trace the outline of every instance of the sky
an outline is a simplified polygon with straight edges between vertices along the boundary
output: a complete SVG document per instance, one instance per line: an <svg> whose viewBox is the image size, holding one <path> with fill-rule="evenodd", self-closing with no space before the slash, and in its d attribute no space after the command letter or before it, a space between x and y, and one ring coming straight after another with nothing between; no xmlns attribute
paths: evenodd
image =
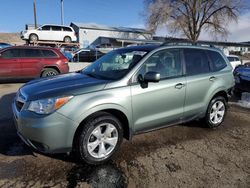
<svg viewBox="0 0 250 188"><path fill-rule="evenodd" d="M94 23L111 26L121 26L128 27L145 28L144 19L142 15L144 6L143 4L143 0L64 0L64 17L65 25L69 25L71 22L90 23ZM34 24L33 5L34 0L0 0L0 32L19 32L25 29L25 24ZM46 24L50 23L57 24L61 23L60 0L36 0L37 4L37 16L38 24ZM226 40L234 42L250 41L250 11L240 16L238 23L231 23L228 27L231 34L230 34ZM209 33L202 33L200 39L207 40L211 39ZM155 34L165 36L168 33L164 30L160 30Z"/></svg>

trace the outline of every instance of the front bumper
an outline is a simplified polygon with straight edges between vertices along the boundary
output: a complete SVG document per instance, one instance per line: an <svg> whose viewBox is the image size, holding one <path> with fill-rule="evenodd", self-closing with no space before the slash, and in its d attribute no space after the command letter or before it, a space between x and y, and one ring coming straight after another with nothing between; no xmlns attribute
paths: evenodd
<svg viewBox="0 0 250 188"><path fill-rule="evenodd" d="M16 103L13 102L12 106L17 133L22 140L29 146L41 152L46 153L63 153L70 152L72 149L74 135L77 128L77 124L72 120L56 112L49 115L44 116L38 115L32 112L25 110L20 110L16 107Z"/></svg>

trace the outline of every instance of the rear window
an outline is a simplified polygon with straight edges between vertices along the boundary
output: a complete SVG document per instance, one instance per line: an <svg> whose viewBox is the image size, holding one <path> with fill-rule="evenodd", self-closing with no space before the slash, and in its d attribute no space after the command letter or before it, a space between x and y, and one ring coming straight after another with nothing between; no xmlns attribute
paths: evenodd
<svg viewBox="0 0 250 188"><path fill-rule="evenodd" d="M72 32L71 28L67 27L63 27L63 31L65 31Z"/></svg>
<svg viewBox="0 0 250 188"><path fill-rule="evenodd" d="M58 57L58 56L54 51L50 50L41 50L45 58L46 57Z"/></svg>
<svg viewBox="0 0 250 188"><path fill-rule="evenodd" d="M59 26L52 26L52 31L61 31L63 29Z"/></svg>
<svg viewBox="0 0 250 188"><path fill-rule="evenodd" d="M207 58L207 56L204 50L196 49L184 49L184 54L186 66L186 74L189 75L196 75L204 73L208 73L210 71L209 62Z"/></svg>
<svg viewBox="0 0 250 188"><path fill-rule="evenodd" d="M31 58L38 57L42 57L41 51L38 49L20 49L20 57Z"/></svg>
<svg viewBox="0 0 250 188"><path fill-rule="evenodd" d="M234 61L234 57L227 57L230 62L233 62Z"/></svg>
<svg viewBox="0 0 250 188"><path fill-rule="evenodd" d="M213 71L217 71L221 70L227 66L226 62L222 56L221 55L221 54L215 51L208 50L210 51L207 51L211 61L212 61L211 63Z"/></svg>

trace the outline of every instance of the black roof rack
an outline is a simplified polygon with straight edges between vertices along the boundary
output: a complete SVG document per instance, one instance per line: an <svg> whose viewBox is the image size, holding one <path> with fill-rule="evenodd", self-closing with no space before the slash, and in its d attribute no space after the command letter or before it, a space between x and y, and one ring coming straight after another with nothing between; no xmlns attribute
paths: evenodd
<svg viewBox="0 0 250 188"><path fill-rule="evenodd" d="M214 48L215 46L211 44L210 45L208 41L207 43L205 42L198 42L200 41L195 42L184 40L181 40L177 41L173 41L175 42L170 41L164 42L160 45L163 46L170 46L174 45L189 46L202 46Z"/></svg>

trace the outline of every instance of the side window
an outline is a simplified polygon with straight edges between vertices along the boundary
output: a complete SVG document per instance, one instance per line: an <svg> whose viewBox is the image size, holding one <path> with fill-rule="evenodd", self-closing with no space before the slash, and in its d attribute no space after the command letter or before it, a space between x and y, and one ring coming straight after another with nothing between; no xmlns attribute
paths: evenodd
<svg viewBox="0 0 250 188"><path fill-rule="evenodd" d="M42 50L43 56L45 57L49 57L47 58L52 57L57 57L57 54L51 50Z"/></svg>
<svg viewBox="0 0 250 188"><path fill-rule="evenodd" d="M210 51L207 51L210 58L212 62L211 62L213 69L213 71L217 71L221 70L227 66L227 65L224 59L218 52L209 50Z"/></svg>
<svg viewBox="0 0 250 188"><path fill-rule="evenodd" d="M45 26L42 27L42 30L45 31L49 31L50 30L50 26L45 25Z"/></svg>
<svg viewBox="0 0 250 188"><path fill-rule="evenodd" d="M62 31L62 28L59 26L52 26L52 31Z"/></svg>
<svg viewBox="0 0 250 188"><path fill-rule="evenodd" d="M235 61L239 61L241 60L237 57L235 57Z"/></svg>
<svg viewBox="0 0 250 188"><path fill-rule="evenodd" d="M71 28L67 27L63 27L63 31L65 31L72 32Z"/></svg>
<svg viewBox="0 0 250 188"><path fill-rule="evenodd" d="M139 74L140 75L144 76L147 72L151 72L151 71L160 73L161 77L161 79L169 78L173 77L177 77L182 75L182 65L180 55L180 50L178 49L169 49L165 50L162 50L155 53L146 60L146 61L140 69L138 73L137 72L136 80Z"/></svg>
<svg viewBox="0 0 250 188"><path fill-rule="evenodd" d="M14 58L19 57L19 50L17 49L10 49L8 50L7 50L1 53L1 55L2 57L7 59L10 58Z"/></svg>
<svg viewBox="0 0 250 188"><path fill-rule="evenodd" d="M40 51L41 50L35 49L22 49L21 52L21 56L27 58L31 58L42 57L42 55Z"/></svg>
<svg viewBox="0 0 250 188"><path fill-rule="evenodd" d="M234 60L234 58L232 57L227 57L230 62L233 62Z"/></svg>
<svg viewBox="0 0 250 188"><path fill-rule="evenodd" d="M206 54L204 50L196 49L184 49L184 56L186 67L186 74L189 75L196 75L204 73L208 73L210 71L209 62L209 61Z"/></svg>

